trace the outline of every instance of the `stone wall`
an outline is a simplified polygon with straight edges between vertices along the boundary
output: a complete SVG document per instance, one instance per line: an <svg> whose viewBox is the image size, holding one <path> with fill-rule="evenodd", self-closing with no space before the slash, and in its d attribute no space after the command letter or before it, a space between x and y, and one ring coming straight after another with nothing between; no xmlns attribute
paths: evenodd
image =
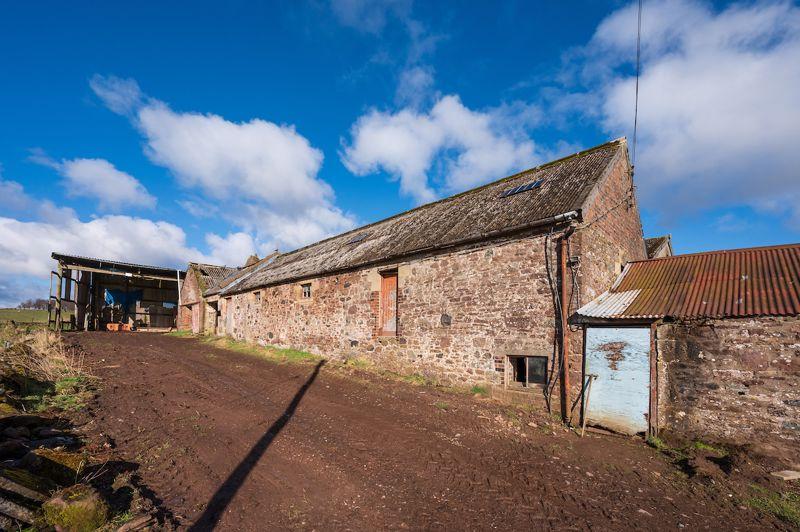
<svg viewBox="0 0 800 532"><path fill-rule="evenodd" d="M191 304L198 302L201 298L200 288L197 274L194 268L190 267L185 278L181 284L180 295L180 300L181 304L178 309L177 326L179 330L184 330L188 331L192 329L192 308Z"/></svg>
<svg viewBox="0 0 800 532"><path fill-rule="evenodd" d="M213 297L206 300L205 305L205 310L203 316L203 333L211 335L218 335L222 333L217 327L218 323L217 306L218 302L216 297ZM214 301L214 305L210 304Z"/></svg>
<svg viewBox="0 0 800 532"><path fill-rule="evenodd" d="M570 256L578 256L580 263L575 267L577 292L573 297L570 314L610 288L627 262L646 259L646 251L640 216L635 197L631 197L632 178L625 152L622 152L587 200L583 215L584 220L570 240ZM575 330L570 337L571 348L569 357L571 396L573 400L580 395L582 384L583 331Z"/></svg>
<svg viewBox="0 0 800 532"><path fill-rule="evenodd" d="M660 367L660 422L663 427L690 437L705 438L731 443L772 444L787 444L800 447L800 318L766 318L714 320L705 323L660 325L657 332Z"/></svg>
<svg viewBox="0 0 800 532"><path fill-rule="evenodd" d="M312 298L303 300L299 282L262 289L260 303L253 292L233 296L229 302L233 309L232 336L247 341L293 347L336 358L365 357L394 370L419 372L451 383L504 382L506 355L539 355L553 357L557 331L552 296L545 264L545 244L551 242L552 275L557 278L557 243L561 233L557 232L549 239L541 234L487 243L435 256L418 257L398 264L386 264L385 269L398 269L398 336L379 337L380 267L312 279ZM570 255L581 257L576 270L578 292L571 307L572 311L609 288L626 261L645 258L645 247L635 198L628 199L632 179L625 153L621 153L584 204L583 219L593 224L580 228L570 239ZM582 340L580 332L572 333L570 364L574 395L580 392ZM221 330L225 328L226 303L221 301Z"/></svg>
<svg viewBox="0 0 800 532"><path fill-rule="evenodd" d="M260 303L255 292L234 295L229 302L233 305L233 337L248 341L296 348L335 358L363 357L392 370L417 372L450 383L502 383L506 355L553 355L555 316L544 261L545 236L533 235L525 238L496 242L437 256L422 257L399 263L303 281L312 284L312 298L303 299L299 282L261 289ZM398 273L398 334L394 337L379 337L378 316L381 270L396 269Z"/></svg>
<svg viewBox="0 0 800 532"><path fill-rule="evenodd" d="M579 269L580 305L590 302L609 289L627 262L647 259L640 216L635 196L631 196L632 182L627 159L621 155L610 168L608 173L595 189L587 200L583 215L584 222L575 235L572 250L573 255L580 255L581 263Z"/></svg>

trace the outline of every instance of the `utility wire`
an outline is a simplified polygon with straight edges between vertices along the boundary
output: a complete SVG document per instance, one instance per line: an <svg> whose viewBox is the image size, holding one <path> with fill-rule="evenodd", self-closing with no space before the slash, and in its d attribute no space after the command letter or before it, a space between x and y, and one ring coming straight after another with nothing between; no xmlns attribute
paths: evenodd
<svg viewBox="0 0 800 532"><path fill-rule="evenodd" d="M635 94L634 130L633 131L633 135L632 166L635 167L636 161L637 136L638 118L639 81L640 73L641 45L641 32L642 10L642 0L638 0L638 7L637 31L636 52L636 71Z"/></svg>

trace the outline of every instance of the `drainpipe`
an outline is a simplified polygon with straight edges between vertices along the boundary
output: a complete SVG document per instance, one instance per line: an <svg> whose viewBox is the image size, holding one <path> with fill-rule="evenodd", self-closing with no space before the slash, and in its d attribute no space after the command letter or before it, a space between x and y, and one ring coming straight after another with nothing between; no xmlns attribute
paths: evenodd
<svg viewBox="0 0 800 532"><path fill-rule="evenodd" d="M568 321L569 304L570 298L569 289L571 284L568 272L568 242L569 238L574 231L574 226L566 229L560 240L559 261L560 259L560 304L561 314L560 318L561 332L561 353L562 357L561 370L561 412L563 421L569 423L570 390L569 375L570 333Z"/></svg>

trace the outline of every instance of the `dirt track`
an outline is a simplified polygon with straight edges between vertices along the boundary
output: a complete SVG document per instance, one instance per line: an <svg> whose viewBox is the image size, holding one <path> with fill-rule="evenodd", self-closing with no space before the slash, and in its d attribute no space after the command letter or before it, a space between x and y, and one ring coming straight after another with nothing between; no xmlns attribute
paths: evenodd
<svg viewBox="0 0 800 532"><path fill-rule="evenodd" d="M581 440L541 414L528 414L493 402L422 386L392 382L360 371L348 376L342 368L297 364L281 364L212 347L191 339L142 334L83 333L69 336L86 349L89 362L104 384L86 416L83 430L96 445L107 435L114 440L113 458L138 463L138 474L161 502L168 521L181 528L239 530L292 528L325 530L426 529L597 529L760 529L784 526L743 507L719 483L711 485L688 479L656 452L636 440L591 435Z"/></svg>

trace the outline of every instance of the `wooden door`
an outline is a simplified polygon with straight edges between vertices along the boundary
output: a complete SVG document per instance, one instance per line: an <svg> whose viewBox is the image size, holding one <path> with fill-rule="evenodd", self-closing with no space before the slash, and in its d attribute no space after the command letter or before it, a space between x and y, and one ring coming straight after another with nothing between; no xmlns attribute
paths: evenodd
<svg viewBox="0 0 800 532"><path fill-rule="evenodd" d="M381 311L380 315L381 323L381 335L394 336L397 332L397 273L388 273L382 275L381 298Z"/></svg>
<svg viewBox="0 0 800 532"><path fill-rule="evenodd" d="M647 431L650 394L650 328L609 328L591 327L587 329L585 350L586 356L586 373L596 375L588 397L588 407L584 413L588 423L597 425L626 434L635 434Z"/></svg>

